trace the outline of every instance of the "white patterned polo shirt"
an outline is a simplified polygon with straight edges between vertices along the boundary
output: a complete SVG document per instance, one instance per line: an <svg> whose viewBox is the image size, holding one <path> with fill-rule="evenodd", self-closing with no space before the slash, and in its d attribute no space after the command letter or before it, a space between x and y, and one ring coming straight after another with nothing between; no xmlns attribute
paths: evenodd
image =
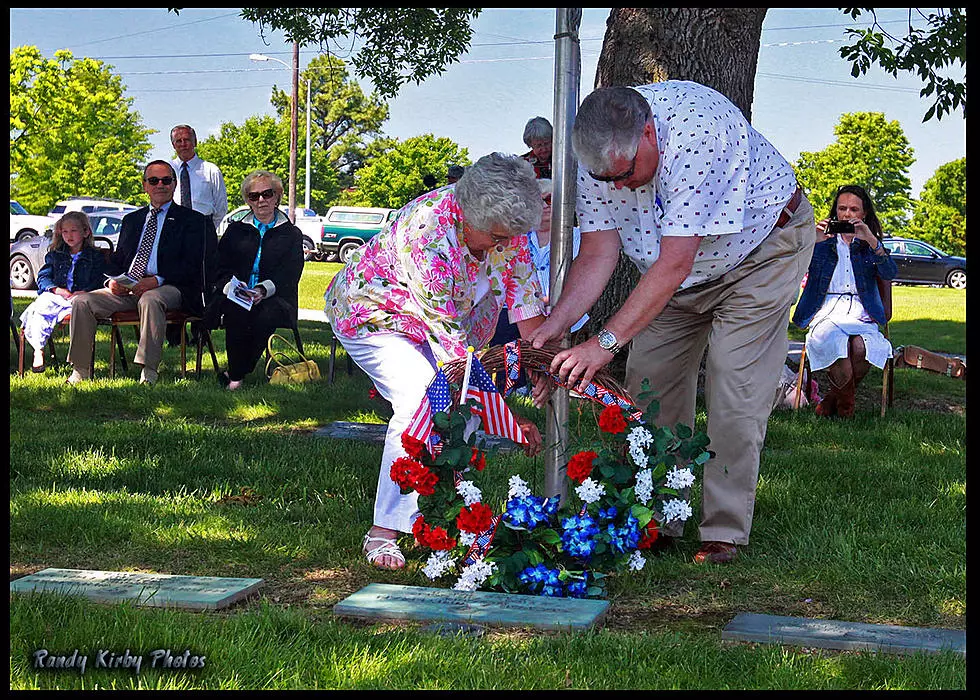
<svg viewBox="0 0 980 700"><path fill-rule="evenodd" d="M657 173L649 184L633 190L594 180L580 164L578 171L577 213L582 232L616 229L620 235L624 253L633 260L642 274L658 259L662 236L703 236L690 273L679 287L683 289L715 279L737 266L772 231L780 213L798 187L792 167L765 138L751 127L737 107L719 92L694 82L667 81L634 88L648 100L652 110L660 156Z"/></svg>

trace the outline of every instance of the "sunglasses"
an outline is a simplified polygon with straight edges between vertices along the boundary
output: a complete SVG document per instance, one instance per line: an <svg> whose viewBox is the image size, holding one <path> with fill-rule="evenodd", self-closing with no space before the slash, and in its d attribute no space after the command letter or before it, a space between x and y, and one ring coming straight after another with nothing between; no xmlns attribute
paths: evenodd
<svg viewBox="0 0 980 700"><path fill-rule="evenodd" d="M151 186L155 186L161 183L167 187L175 182L175 178L167 176L160 178L153 176L145 178L145 181L149 183Z"/></svg>
<svg viewBox="0 0 980 700"><path fill-rule="evenodd" d="M595 180L601 182L619 182L627 179L634 174L636 161L638 153L633 156L629 169L620 174L608 176L598 175L590 171L588 174Z"/></svg>
<svg viewBox="0 0 980 700"><path fill-rule="evenodd" d="M257 192L249 192L247 195L248 200L254 202L259 201L260 198L265 199L271 199L275 196L275 192L272 188Z"/></svg>

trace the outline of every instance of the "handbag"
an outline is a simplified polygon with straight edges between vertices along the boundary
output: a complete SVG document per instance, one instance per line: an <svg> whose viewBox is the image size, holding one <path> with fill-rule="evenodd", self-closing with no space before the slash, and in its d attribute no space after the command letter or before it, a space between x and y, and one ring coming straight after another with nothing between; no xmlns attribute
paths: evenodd
<svg viewBox="0 0 980 700"><path fill-rule="evenodd" d="M270 384L298 384L319 380L321 376L317 363L308 359L287 340L280 335L274 333L270 337L267 344L267 349L269 356L266 366L265 372ZM291 361L288 355L281 351L273 350L273 341L277 338L290 348L300 359L299 361Z"/></svg>
<svg viewBox="0 0 980 700"><path fill-rule="evenodd" d="M966 363L961 359L944 355L924 349L918 346L909 345L897 348L894 355L895 366L928 370L935 373L944 374L952 378L965 379L966 375Z"/></svg>

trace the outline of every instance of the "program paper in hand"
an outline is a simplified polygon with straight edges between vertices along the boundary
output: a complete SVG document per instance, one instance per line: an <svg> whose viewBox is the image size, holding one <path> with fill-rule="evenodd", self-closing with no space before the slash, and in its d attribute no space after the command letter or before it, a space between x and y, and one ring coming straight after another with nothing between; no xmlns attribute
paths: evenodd
<svg viewBox="0 0 980 700"><path fill-rule="evenodd" d="M115 276L105 275L108 280L113 281L122 286L128 289L132 289L138 284L140 280L135 279L126 273Z"/></svg>
<svg viewBox="0 0 980 700"><path fill-rule="evenodd" d="M226 297L247 310L251 309L255 300L260 296L260 292L255 289L251 289L243 282L236 277L232 276Z"/></svg>

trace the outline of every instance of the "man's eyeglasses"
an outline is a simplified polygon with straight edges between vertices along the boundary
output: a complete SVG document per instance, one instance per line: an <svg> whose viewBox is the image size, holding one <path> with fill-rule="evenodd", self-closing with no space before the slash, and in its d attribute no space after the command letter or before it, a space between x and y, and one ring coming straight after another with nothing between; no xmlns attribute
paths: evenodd
<svg viewBox="0 0 980 700"><path fill-rule="evenodd" d="M638 153L633 156L629 169L619 175L598 175L589 171L589 174L594 180L602 182L617 182L625 180L632 176L634 172Z"/></svg>
<svg viewBox="0 0 980 700"><path fill-rule="evenodd" d="M260 198L265 199L271 199L275 196L275 192L272 188L257 192L249 192L247 195L248 200L254 202L259 201Z"/></svg>
<svg viewBox="0 0 980 700"><path fill-rule="evenodd" d="M175 182L175 178L168 176L163 177L159 178L154 176L144 178L151 186L155 186L162 183L163 185L168 186Z"/></svg>

